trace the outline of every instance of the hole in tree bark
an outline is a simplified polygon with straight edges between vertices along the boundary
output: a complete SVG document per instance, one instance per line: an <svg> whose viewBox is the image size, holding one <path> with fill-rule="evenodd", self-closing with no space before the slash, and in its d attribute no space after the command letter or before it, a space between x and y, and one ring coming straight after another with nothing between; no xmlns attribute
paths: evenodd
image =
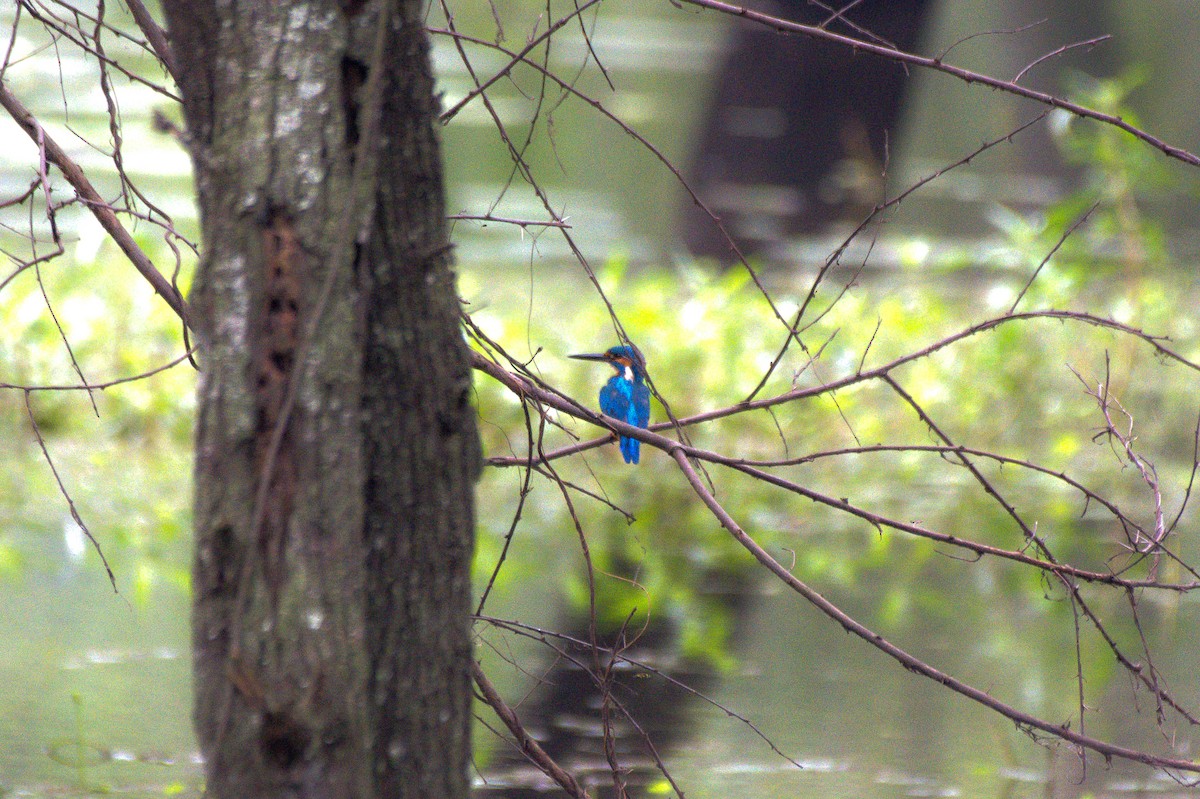
<svg viewBox="0 0 1200 799"><path fill-rule="evenodd" d="M357 144L359 139L359 124L358 120L360 108L358 95L361 88L366 83L368 70L364 63L345 56L342 60L342 88L343 108L346 130L346 142L349 147Z"/></svg>
<svg viewBox="0 0 1200 799"><path fill-rule="evenodd" d="M222 525L214 531L212 541L212 556L217 566L215 573L216 577L213 587L214 593L220 594L237 590L233 582L238 570L235 566L234 539L234 531L230 525Z"/></svg>
<svg viewBox="0 0 1200 799"><path fill-rule="evenodd" d="M269 712L264 717L260 738L260 746L264 759L269 763L281 769L289 769L304 758L310 738L307 730L286 714Z"/></svg>

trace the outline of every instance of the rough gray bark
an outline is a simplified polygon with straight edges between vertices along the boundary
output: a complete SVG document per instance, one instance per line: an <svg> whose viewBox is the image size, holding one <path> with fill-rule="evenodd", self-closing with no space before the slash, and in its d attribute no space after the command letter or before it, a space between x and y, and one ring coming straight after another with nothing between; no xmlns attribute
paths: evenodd
<svg viewBox="0 0 1200 799"><path fill-rule="evenodd" d="M466 797L469 785L469 574L473 528L472 490L480 458L469 396L470 377L447 246L428 49L418 1L231 3L214 0L164 1L196 169L205 249L191 300L202 347L197 435L194 643L197 730L206 763L209 796ZM377 42L381 13L389 23Z"/></svg>

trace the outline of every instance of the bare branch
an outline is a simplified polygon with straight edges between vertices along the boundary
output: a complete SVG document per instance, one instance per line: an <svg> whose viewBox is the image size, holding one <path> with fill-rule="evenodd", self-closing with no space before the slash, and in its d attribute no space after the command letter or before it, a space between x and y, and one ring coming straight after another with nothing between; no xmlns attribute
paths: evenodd
<svg viewBox="0 0 1200 799"><path fill-rule="evenodd" d="M1106 34L1072 44L1065 45L1041 56L1022 68L1012 80L1013 85L1018 83L1025 74L1038 65L1074 49L1081 48L1091 49L1097 45L1111 40L1112 36Z"/></svg>
<svg viewBox="0 0 1200 799"><path fill-rule="evenodd" d="M472 661L472 677L480 690L483 699L492 709L514 736L521 750L534 764L563 788L569 795L578 799L591 799L574 778L556 763L524 728L516 714L504 701L476 661Z"/></svg>
<svg viewBox="0 0 1200 799"><path fill-rule="evenodd" d="M160 27L141 0L124 0L131 12L138 26L146 36L153 50L171 77L178 83L178 69L168 40L165 31Z"/></svg>
<svg viewBox="0 0 1200 799"><path fill-rule="evenodd" d="M83 171L54 140L25 106L0 81L0 103L17 123L43 151L47 160L55 165L75 190L78 197L89 209L97 220L143 277L184 323L190 327L187 303L179 293L158 270L120 222L110 205L99 195Z"/></svg>

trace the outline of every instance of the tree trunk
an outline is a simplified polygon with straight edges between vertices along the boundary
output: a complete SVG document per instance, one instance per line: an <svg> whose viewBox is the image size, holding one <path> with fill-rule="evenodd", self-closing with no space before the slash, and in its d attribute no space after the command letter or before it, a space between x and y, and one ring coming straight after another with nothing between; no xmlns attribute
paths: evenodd
<svg viewBox="0 0 1200 799"><path fill-rule="evenodd" d="M472 490L479 462L467 363L446 237L433 89L420 3L409 0L230 4L216 0L164 0L199 188L204 249L192 297L202 365L196 444L194 656L197 728L211 797L466 797L469 785L469 575L473 529ZM381 13L388 24L377 41Z"/></svg>

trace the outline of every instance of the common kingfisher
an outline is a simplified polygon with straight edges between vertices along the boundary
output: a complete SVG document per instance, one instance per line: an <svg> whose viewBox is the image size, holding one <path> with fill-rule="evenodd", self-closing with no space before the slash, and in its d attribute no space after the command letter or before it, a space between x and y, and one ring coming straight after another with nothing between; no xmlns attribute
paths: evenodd
<svg viewBox="0 0 1200 799"><path fill-rule="evenodd" d="M617 345L600 354L578 354L569 356L577 359L607 362L617 371L599 391L599 403L601 411L606 415L635 426L644 428L648 426L650 411L650 392L645 383L646 371L645 358L635 346ZM619 447L625 463L639 463L640 442L636 439L619 435Z"/></svg>

